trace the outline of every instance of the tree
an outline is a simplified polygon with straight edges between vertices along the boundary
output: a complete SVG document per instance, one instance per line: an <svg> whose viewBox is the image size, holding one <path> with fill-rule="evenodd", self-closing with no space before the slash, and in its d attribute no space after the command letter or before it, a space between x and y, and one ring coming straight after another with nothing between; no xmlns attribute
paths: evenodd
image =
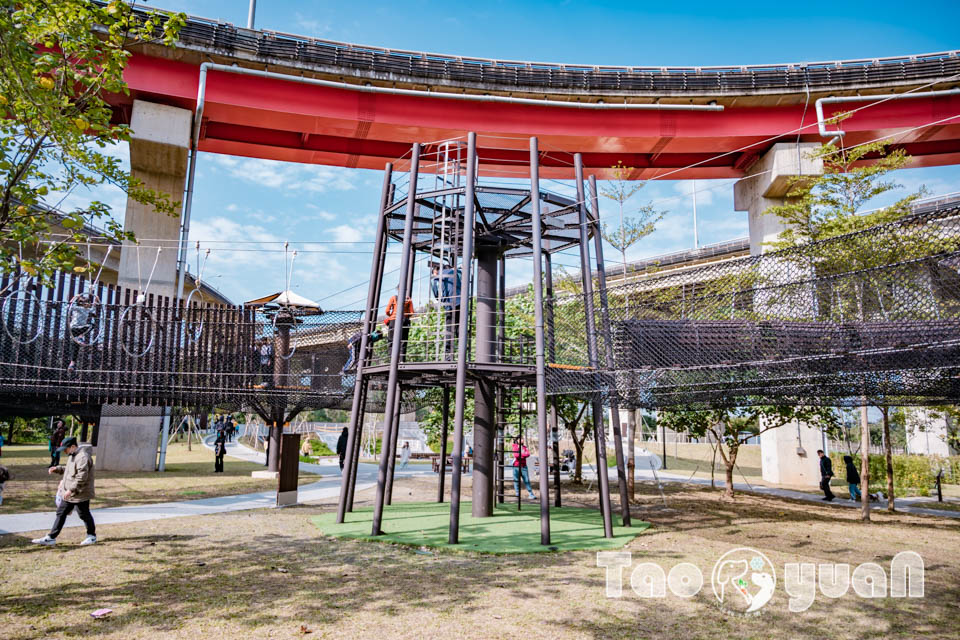
<svg viewBox="0 0 960 640"><path fill-rule="evenodd" d="M624 166L621 161L611 168L614 177L600 190L600 195L617 203L619 212L619 224L615 226L605 223L601 224L601 234L604 240L620 252L622 261L624 278L626 278L627 271L626 250L653 232L657 223L664 217L666 212L657 211L651 203L641 206L630 213L625 213L625 208L630 199L644 186L646 182L630 180L629 177L634 168Z"/></svg>
<svg viewBox="0 0 960 640"><path fill-rule="evenodd" d="M588 436L592 430L593 424L591 415L587 410L591 403L572 396L558 396L556 400L556 408L558 417L563 424L563 428L568 431L574 444L576 457L575 466L572 482L582 484L582 470L584 446ZM605 472L598 468L598 473Z"/></svg>
<svg viewBox="0 0 960 640"><path fill-rule="evenodd" d="M670 408L659 411L659 423L669 428L699 438L712 437L724 463L726 484L724 494L725 499L734 499L733 474L740 447L753 437L795 421L819 426L834 434L840 431L840 420L831 408L757 405L743 408L730 408L722 407L699 410L691 410L683 408Z"/></svg>
<svg viewBox="0 0 960 640"><path fill-rule="evenodd" d="M182 14L162 15L154 13L139 19L128 4L114 0L104 7L88 0L0 0L0 57L3 61L0 84L0 171L3 175L0 191L0 268L7 269L18 264L26 275L47 278L57 269L72 269L82 273L87 267L77 266L78 245L90 240L83 224L99 220L109 241L134 240L110 215L110 208L99 200L72 211L56 213L56 206L76 189L111 184L123 189L132 200L151 205L161 214L175 214L179 205L166 195L147 188L122 168L120 160L107 153L111 147L130 138L129 126L111 123L113 112L105 97L109 94L129 93L122 76L132 46L155 41L172 46L186 17ZM69 235L52 239L49 234L55 225L61 225Z"/></svg>
<svg viewBox="0 0 960 640"><path fill-rule="evenodd" d="M657 223L664 217L665 212L657 211L650 202L634 210L632 214L625 215L625 207L629 200L644 186L645 182L628 179L633 170L619 162L612 169L614 177L600 191L600 195L617 203L619 211L619 226L614 226L603 223L601 230L602 238L621 253L624 281L626 280L627 270L626 252L632 246L653 232ZM635 411L629 411L627 423L627 487L629 500L633 500L635 496L635 484L634 480L635 460L634 452L637 420ZM625 296L626 311L629 316L629 296Z"/></svg>
<svg viewBox="0 0 960 640"><path fill-rule="evenodd" d="M932 238L905 230L889 234L855 234L842 243L820 242L898 220L910 213L912 204L927 192L923 188L901 198L891 205L864 214L864 207L876 197L903 187L887 178L889 172L905 167L910 160L902 149L890 150L886 141L878 141L847 148L839 148L832 144L822 146L812 154L824 162L824 173L819 176L803 176L791 180L786 204L768 208L764 214L779 216L788 226L771 245L775 249L793 249L794 259L811 266L821 276L859 271L862 275L836 294L837 304L829 306L829 313L837 319L854 318L865 322L876 315L885 320L889 319L883 298L894 295L871 269L876 267L934 254L944 249L943 242L956 243L955 239ZM861 412L861 442L868 445L870 432L866 406L880 403L871 400L864 393ZM869 446L861 446L862 486L869 487ZM870 521L869 493L864 490L861 506L861 520ZM892 506L892 465L888 465L888 487ZM887 458L891 457L889 437L885 439Z"/></svg>

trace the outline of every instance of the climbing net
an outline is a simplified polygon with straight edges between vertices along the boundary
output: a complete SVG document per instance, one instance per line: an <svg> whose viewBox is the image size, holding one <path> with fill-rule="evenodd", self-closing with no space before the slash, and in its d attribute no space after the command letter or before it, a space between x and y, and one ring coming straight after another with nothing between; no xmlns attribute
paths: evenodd
<svg viewBox="0 0 960 640"><path fill-rule="evenodd" d="M599 293L593 294L599 358L592 362L582 337L588 300L581 294L554 299L553 350L548 376L549 393L597 394L631 408L647 407L773 404L859 404L864 396L873 401L896 398L902 404L943 403L960 397L960 209L957 205L918 213L889 224L784 251L671 270L652 268L630 275L629 282L608 289L610 329L605 333Z"/></svg>

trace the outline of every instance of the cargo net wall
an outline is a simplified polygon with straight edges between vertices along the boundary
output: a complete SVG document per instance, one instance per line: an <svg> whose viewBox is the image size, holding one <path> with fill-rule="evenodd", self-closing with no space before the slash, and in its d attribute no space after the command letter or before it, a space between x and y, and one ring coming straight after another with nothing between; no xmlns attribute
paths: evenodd
<svg viewBox="0 0 960 640"><path fill-rule="evenodd" d="M336 311L308 314L292 309L287 315L246 307L212 305L196 294L179 303L166 297L149 295L139 302L136 292L89 282L73 275L59 274L48 287L23 274L7 274L0 290L0 402L15 404L26 402L65 403L88 406L119 405L115 412L132 415L138 407L162 406L243 408L295 407L308 408L349 407L355 377L345 366L349 360L348 339L360 330L361 311Z"/></svg>
<svg viewBox="0 0 960 640"><path fill-rule="evenodd" d="M581 294L554 299L553 344L548 346L548 392L552 394L598 395L630 408L741 406L765 403L790 404L860 405L864 396L874 403L891 398L902 404L935 404L960 400L960 208L955 207L915 214L897 222L784 251L673 270L637 272L629 283L608 289L612 362L608 362L599 292L595 292L598 359L592 363L584 343L585 301Z"/></svg>

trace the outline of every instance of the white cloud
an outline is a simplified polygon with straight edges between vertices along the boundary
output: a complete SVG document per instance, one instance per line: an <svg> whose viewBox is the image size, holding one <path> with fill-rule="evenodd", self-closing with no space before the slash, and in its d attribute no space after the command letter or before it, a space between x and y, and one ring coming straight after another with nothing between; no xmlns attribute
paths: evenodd
<svg viewBox="0 0 960 640"><path fill-rule="evenodd" d="M350 225L339 225L329 230L336 242L361 242L365 236L358 226Z"/></svg>
<svg viewBox="0 0 960 640"><path fill-rule="evenodd" d="M696 195L698 207L712 205L714 200L713 181L703 181L683 180L675 182L675 189L682 197L681 201L677 203L677 208L688 207L692 209L694 186L698 187Z"/></svg>
<svg viewBox="0 0 960 640"><path fill-rule="evenodd" d="M269 189L282 189L285 195L295 195L303 191L318 193L329 191L348 191L356 188L349 169L325 166L283 162L256 158L241 158L219 154L214 156L215 166L232 177Z"/></svg>
<svg viewBox="0 0 960 640"><path fill-rule="evenodd" d="M298 27L303 30L303 35L313 36L315 37L328 34L331 30L330 26L315 19L304 15L299 12L295 12L294 16Z"/></svg>

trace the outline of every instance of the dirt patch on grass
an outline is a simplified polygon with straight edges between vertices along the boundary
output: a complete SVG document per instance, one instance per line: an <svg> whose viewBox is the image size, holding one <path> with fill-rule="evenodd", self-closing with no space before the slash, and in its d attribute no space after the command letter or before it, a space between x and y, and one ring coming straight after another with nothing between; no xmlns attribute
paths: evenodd
<svg viewBox="0 0 960 640"><path fill-rule="evenodd" d="M251 478L251 471L264 469L262 465L226 457L223 473L214 473L214 457L212 451L196 443L189 452L185 443L177 443L168 446L166 472L124 472L97 470L95 508L147 504L234 495L276 489L276 480ZM55 493L61 476L47 474L50 458L47 448L39 445L5 446L0 462L9 468L13 477L5 486L3 503L0 512L5 514L53 510ZM302 472L299 484L314 482L321 476ZM65 457L61 457L61 464L65 464Z"/></svg>
<svg viewBox="0 0 960 640"><path fill-rule="evenodd" d="M67 529L56 548L32 548L27 536L0 536L0 628L8 639L84 636L131 639L220 637L301 638L301 624L316 638L609 638L822 638L957 637L956 603L960 597L960 553L956 544L960 523L942 519L877 512L874 524L860 524L855 511L758 496L742 496L731 505L706 488L669 485L664 507L656 488L642 484L635 515L654 526L626 547L635 562L655 562L667 570L679 562L694 562L708 578L715 559L730 548L747 545L765 552L780 572L785 562L875 562L888 567L893 554L908 549L919 552L926 562L926 596L922 599L886 598L866 601L850 594L832 601L820 595L807 613L790 614L783 586L756 619L726 615L716 607L708 585L694 598L641 599L626 587L620 600L604 596L605 571L597 567L595 553L581 552L495 557L437 552L427 555L399 546L320 537L309 518L335 509L335 498L307 506L105 526L99 532L103 544L80 548L81 529ZM436 499L435 478L397 479L394 502ZM567 486L563 503L597 508L595 491ZM115 610L107 620L93 620L88 613L103 606ZM373 491L358 492L357 505L371 504Z"/></svg>

